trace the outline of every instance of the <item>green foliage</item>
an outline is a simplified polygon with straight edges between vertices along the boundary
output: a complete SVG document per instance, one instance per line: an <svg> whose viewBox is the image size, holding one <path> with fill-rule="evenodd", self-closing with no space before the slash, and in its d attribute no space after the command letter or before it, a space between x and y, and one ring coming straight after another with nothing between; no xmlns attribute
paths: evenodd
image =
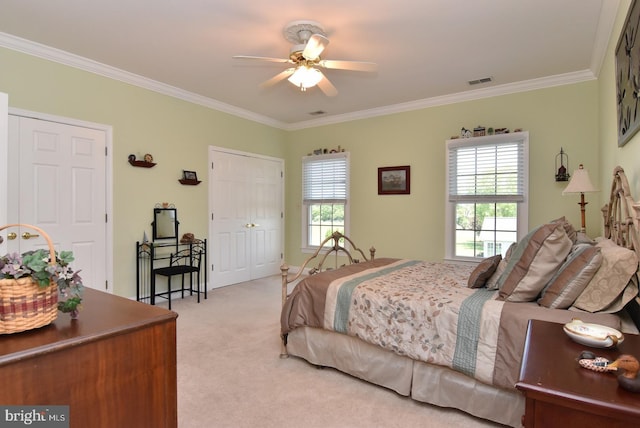
<svg viewBox="0 0 640 428"><path fill-rule="evenodd" d="M335 223L344 224L344 204L316 204L311 206L311 223L314 224Z"/></svg>
<svg viewBox="0 0 640 428"><path fill-rule="evenodd" d="M456 205L456 223L459 229L481 231L485 217L506 218L510 218L517 217L517 203L461 203Z"/></svg>
<svg viewBox="0 0 640 428"><path fill-rule="evenodd" d="M63 251L55 254L56 258L55 263L51 265L50 252L42 249L34 250L22 254L14 253L0 257L0 278L11 279L17 279L30 276L41 287L46 287L54 283L58 286L59 299L58 309L63 312L69 312L75 317L82 299L83 286L81 277L69 265L74 259L72 251Z"/></svg>

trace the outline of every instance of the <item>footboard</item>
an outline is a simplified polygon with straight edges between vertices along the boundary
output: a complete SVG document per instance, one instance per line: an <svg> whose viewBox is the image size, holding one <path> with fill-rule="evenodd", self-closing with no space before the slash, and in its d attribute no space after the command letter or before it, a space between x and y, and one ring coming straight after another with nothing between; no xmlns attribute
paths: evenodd
<svg viewBox="0 0 640 428"><path fill-rule="evenodd" d="M309 269L308 275L312 275L330 269L338 269L339 256L346 257L347 263L340 265L359 263L361 259L353 256L360 257L365 261L374 260L376 249L372 246L369 251L370 254L369 259L360 248L355 245L351 239L339 232L335 232L321 243L316 251L304 261L299 270L294 276L289 277L289 267L286 263L281 265L282 289L282 307L285 303L288 295L288 284L296 281L300 278L307 268L315 262L315 266ZM282 336L281 358L289 357L286 350L286 337ZM334 256L334 264L330 267L326 267L325 263L328 259L330 255ZM348 242L351 251L346 247Z"/></svg>

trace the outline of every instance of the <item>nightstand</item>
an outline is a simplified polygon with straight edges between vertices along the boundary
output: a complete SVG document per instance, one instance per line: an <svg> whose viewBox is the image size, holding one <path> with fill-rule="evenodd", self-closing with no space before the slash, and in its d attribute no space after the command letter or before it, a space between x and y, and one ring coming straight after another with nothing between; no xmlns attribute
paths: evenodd
<svg viewBox="0 0 640 428"><path fill-rule="evenodd" d="M551 428L556 427L568 428L575 427L583 428L592 427L604 428L637 426L640 421L640 394L631 393L619 387L615 374L596 372L580 367L576 359L582 351L587 349L610 360L614 360L623 353L630 354L640 358L640 335L625 334L625 341L616 348L610 349L590 348L574 342L564 333L562 324L533 320L529 321L519 380L515 387L525 393L526 405L523 421L524 428L537 427Z"/></svg>

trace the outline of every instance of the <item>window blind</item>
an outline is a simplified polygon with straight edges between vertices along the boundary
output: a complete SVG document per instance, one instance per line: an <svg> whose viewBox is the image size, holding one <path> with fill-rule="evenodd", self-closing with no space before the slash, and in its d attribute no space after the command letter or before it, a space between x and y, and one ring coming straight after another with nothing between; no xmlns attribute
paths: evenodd
<svg viewBox="0 0 640 428"><path fill-rule="evenodd" d="M303 203L334 203L339 202L346 203L348 196L348 190L349 186L348 179L348 152L342 152L333 154L309 156L303 157Z"/></svg>
<svg viewBox="0 0 640 428"><path fill-rule="evenodd" d="M449 147L449 201L479 201L523 201L525 185L524 180L524 141L510 141L508 142L481 144L462 143Z"/></svg>

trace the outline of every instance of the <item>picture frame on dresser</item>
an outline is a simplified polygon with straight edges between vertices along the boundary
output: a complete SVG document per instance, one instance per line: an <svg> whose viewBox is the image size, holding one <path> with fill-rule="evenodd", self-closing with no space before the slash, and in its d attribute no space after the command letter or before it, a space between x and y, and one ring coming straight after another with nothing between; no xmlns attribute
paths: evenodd
<svg viewBox="0 0 640 428"><path fill-rule="evenodd" d="M640 128L640 99L634 96L638 90L634 83L640 81L640 54L635 43L640 43L638 39L638 32L640 28L640 8L636 0L632 0L623 28L616 46L615 55L616 77L616 93L618 132L618 147L624 146Z"/></svg>

